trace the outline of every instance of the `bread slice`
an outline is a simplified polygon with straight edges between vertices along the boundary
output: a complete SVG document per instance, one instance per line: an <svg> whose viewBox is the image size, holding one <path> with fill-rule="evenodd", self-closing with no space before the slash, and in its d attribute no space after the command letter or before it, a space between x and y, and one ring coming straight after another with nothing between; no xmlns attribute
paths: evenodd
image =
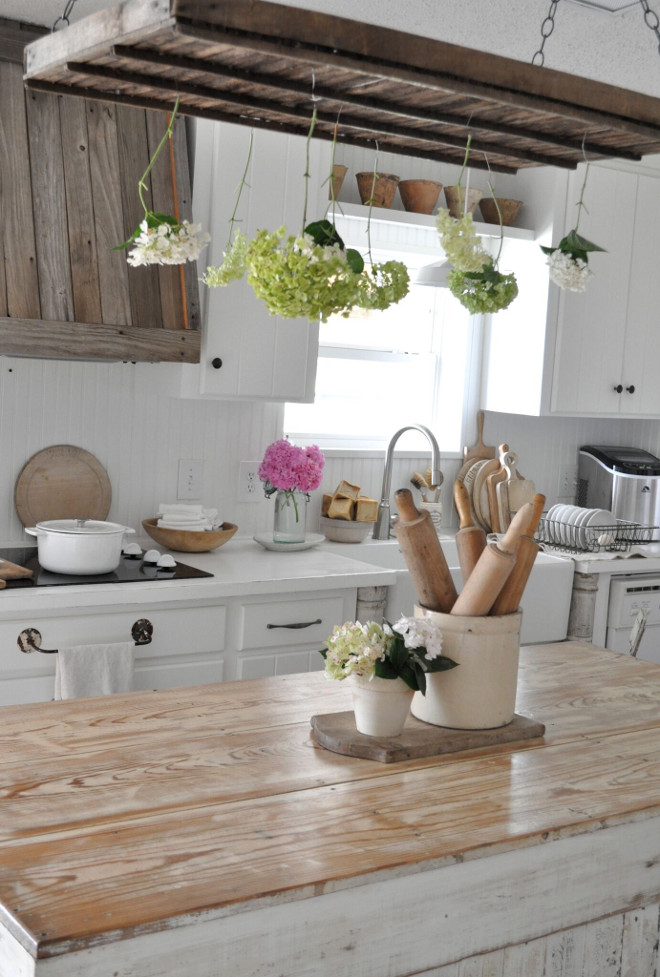
<svg viewBox="0 0 660 977"><path fill-rule="evenodd" d="M331 518L352 521L355 503L352 499L346 498L340 498L336 496L331 500L327 515Z"/></svg>
<svg viewBox="0 0 660 977"><path fill-rule="evenodd" d="M336 498L346 498L356 501L360 492L360 487L352 484L344 480L342 480L337 487L334 494Z"/></svg>
<svg viewBox="0 0 660 977"><path fill-rule="evenodd" d="M375 522L378 514L378 501L369 497L361 496L357 498L355 514L355 521L360 522Z"/></svg>
<svg viewBox="0 0 660 977"><path fill-rule="evenodd" d="M327 494L323 494L322 498L321 515L324 516L328 515L329 508L331 504L333 499L333 495Z"/></svg>

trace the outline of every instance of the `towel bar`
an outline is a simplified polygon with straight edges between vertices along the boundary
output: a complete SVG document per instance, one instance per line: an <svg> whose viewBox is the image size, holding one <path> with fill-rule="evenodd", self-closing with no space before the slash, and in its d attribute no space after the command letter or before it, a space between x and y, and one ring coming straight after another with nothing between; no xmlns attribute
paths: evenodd
<svg viewBox="0 0 660 977"><path fill-rule="evenodd" d="M27 653L38 652L46 654L57 654L59 649L46 649L41 647L42 635L36 628L27 628L20 632L17 641L18 646L22 652ZM133 625L131 629L131 634L135 642L136 646L145 645L151 643L153 632L153 624L147 619L138 619Z"/></svg>

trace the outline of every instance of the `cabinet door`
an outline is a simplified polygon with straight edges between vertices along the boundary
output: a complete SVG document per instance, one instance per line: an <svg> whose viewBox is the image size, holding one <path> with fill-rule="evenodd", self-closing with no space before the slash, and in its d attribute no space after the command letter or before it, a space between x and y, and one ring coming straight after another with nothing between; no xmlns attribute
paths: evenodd
<svg viewBox="0 0 660 977"><path fill-rule="evenodd" d="M203 396L261 399L272 401L313 401L318 345L318 324L300 320L285 320L271 316L244 279L224 287L204 288L204 330L201 359L200 392ZM240 231L251 238L259 230L275 231L284 224L291 233L298 233L302 226L305 161L305 139L267 131L254 130L251 160L236 217ZM209 227L212 239L204 264L220 265L227 245L231 218L247 160L250 137L250 128L197 120L195 184L195 217ZM314 142L310 148L310 199L308 219L316 219L322 179L321 160L328 155Z"/></svg>
<svg viewBox="0 0 660 977"><path fill-rule="evenodd" d="M626 338L627 301L634 227L637 177L630 173L602 167L591 166L585 196L588 213L582 215L579 230L586 238L607 249L607 253L595 253L588 260L594 274L583 294L562 290L558 304L558 327L552 385L551 411L575 414L617 414L621 409L622 397L614 388L623 383L622 368ZM553 239L556 243L574 224L577 213L571 202L578 202L585 169L580 167L569 181L566 228L558 230Z"/></svg>
<svg viewBox="0 0 660 977"><path fill-rule="evenodd" d="M628 296L626 346L620 381L624 388L621 398L621 413L628 415L660 415L660 384L658 380L658 365L660 361L660 276L658 266L658 229L660 225L660 179L641 175L638 179L634 240Z"/></svg>

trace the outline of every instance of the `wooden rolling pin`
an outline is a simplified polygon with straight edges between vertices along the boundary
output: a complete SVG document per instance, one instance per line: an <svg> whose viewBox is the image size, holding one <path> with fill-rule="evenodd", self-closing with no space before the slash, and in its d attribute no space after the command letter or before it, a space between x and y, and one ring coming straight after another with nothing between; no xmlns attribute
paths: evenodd
<svg viewBox="0 0 660 977"><path fill-rule="evenodd" d="M457 594L442 548L428 511L418 511L414 504L413 498L409 489L400 489L395 492L394 497L399 514L393 530L398 541L409 571L420 605L430 610L448 613L456 600Z"/></svg>
<svg viewBox="0 0 660 977"><path fill-rule="evenodd" d="M486 533L482 528L473 524L469 495L464 482L457 480L454 484L454 500L460 521L460 528L456 535L456 542L460 567L464 584L467 581L486 546Z"/></svg>
<svg viewBox="0 0 660 977"><path fill-rule="evenodd" d="M525 533L519 540L516 549L516 564L495 601L490 613L497 616L516 612L518 608L539 548L533 539L539 524L545 502L545 496L541 494L536 494L532 502L532 517L529 525Z"/></svg>
<svg viewBox="0 0 660 977"><path fill-rule="evenodd" d="M532 516L533 503L527 503L515 514L506 533L497 544L489 544L485 549L452 609L451 614L470 616L481 616L488 615L496 599L513 569L516 561L515 550L520 536L526 532Z"/></svg>

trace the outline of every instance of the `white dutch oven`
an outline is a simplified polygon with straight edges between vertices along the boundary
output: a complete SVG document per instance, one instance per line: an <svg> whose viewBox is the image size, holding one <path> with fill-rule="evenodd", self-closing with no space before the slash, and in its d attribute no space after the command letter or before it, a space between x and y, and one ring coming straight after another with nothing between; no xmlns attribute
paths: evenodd
<svg viewBox="0 0 660 977"><path fill-rule="evenodd" d="M25 532L37 538L39 564L45 569L52 572L76 575L87 575L108 573L116 569L120 562L124 535L136 531L116 523L82 519L62 519L40 522L34 527L26 527Z"/></svg>

